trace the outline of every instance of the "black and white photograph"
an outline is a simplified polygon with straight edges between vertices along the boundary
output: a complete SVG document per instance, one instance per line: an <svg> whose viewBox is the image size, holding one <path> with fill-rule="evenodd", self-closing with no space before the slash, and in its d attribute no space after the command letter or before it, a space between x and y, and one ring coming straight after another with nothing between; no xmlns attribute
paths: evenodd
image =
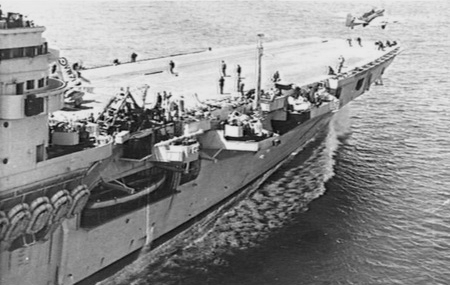
<svg viewBox="0 0 450 285"><path fill-rule="evenodd" d="M450 2L446 0L372 0L220 1L96 0L0 0L0 285L440 285L450 284L450 74Z"/></svg>

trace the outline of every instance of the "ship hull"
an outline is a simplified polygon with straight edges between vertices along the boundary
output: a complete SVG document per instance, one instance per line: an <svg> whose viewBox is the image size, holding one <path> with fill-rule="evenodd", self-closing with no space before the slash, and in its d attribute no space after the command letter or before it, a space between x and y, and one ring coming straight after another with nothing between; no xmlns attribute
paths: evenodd
<svg viewBox="0 0 450 285"><path fill-rule="evenodd" d="M2 274L1 284L30 284L35 283L37 279L48 280L48 276L59 276L54 284L64 284L68 282L78 282L141 248L151 241L161 238L203 213L217 206L226 198L243 189L253 181L274 167L295 151L304 146L323 130L327 127L334 113L328 113L312 119L280 137L280 144L267 149L256 152L232 151L223 151L213 159L201 159L201 171L197 179L179 187L174 195L122 216L91 229L84 229L79 227L79 221L75 219L66 220L53 234L50 240L44 243L37 243L30 247L2 253L2 261L8 261L16 266L2 266L2 268L14 268L14 274ZM42 262L44 256L49 262ZM36 276L39 272L43 276ZM63 263L62 267L56 266Z"/></svg>

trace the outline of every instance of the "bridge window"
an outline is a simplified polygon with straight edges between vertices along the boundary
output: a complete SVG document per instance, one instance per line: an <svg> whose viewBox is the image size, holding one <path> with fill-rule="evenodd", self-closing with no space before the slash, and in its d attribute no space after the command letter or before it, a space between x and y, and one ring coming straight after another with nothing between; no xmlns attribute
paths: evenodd
<svg viewBox="0 0 450 285"><path fill-rule="evenodd" d="M48 47L47 43L38 46L24 47L23 47L8 49L0 49L0 60L17 58L26 57L33 57L38 55L47 54L48 52Z"/></svg>
<svg viewBox="0 0 450 285"><path fill-rule="evenodd" d="M38 98L34 95L29 95L25 100L25 115L28 117L37 115L43 112L44 110L44 98L40 97L41 98Z"/></svg>
<svg viewBox="0 0 450 285"><path fill-rule="evenodd" d="M20 83L16 83L16 94L19 95L23 94L24 92L24 83L22 82Z"/></svg>
<svg viewBox="0 0 450 285"><path fill-rule="evenodd" d="M38 81L38 88L40 88L44 87L44 78L40 79Z"/></svg>
<svg viewBox="0 0 450 285"><path fill-rule="evenodd" d="M360 90L363 84L364 80L364 78L360 78L362 79L359 79L356 85L355 89L358 91Z"/></svg>
<svg viewBox="0 0 450 285"><path fill-rule="evenodd" d="M15 49L11 49L12 53L12 58L19 58L24 56L24 48L13 48Z"/></svg>
<svg viewBox="0 0 450 285"><path fill-rule="evenodd" d="M25 55L28 57L33 57L34 55L34 47L27 47L25 50Z"/></svg>
<svg viewBox="0 0 450 285"><path fill-rule="evenodd" d="M11 49L4 49L0 50L0 59L10 59L11 57Z"/></svg>
<svg viewBox="0 0 450 285"><path fill-rule="evenodd" d="M27 90L34 89L34 80L28 80L27 83Z"/></svg>

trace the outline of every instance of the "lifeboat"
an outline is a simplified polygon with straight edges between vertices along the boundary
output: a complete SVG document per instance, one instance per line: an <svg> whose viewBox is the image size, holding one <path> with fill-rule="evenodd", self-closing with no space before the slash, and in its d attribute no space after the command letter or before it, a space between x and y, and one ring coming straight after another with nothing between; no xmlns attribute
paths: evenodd
<svg viewBox="0 0 450 285"><path fill-rule="evenodd" d="M31 214L29 210L29 206L25 203L21 203L13 207L8 213L8 218L10 222L8 229L6 231L3 239L8 242L11 243L25 232L28 226L31 219Z"/></svg>
<svg viewBox="0 0 450 285"><path fill-rule="evenodd" d="M8 228L10 223L9 224L9 219L8 219L6 214L2 211L0 211L0 240L1 242L4 238L6 232Z"/></svg>
<svg viewBox="0 0 450 285"><path fill-rule="evenodd" d="M160 187L165 181L165 175L157 181L145 189L141 191L135 193L131 195L127 195L123 191L121 196L109 197L109 195L105 195L105 200L100 200L104 197L98 199L96 202L90 203L85 207L88 209L97 209L106 208L123 204L133 201L146 196Z"/></svg>
<svg viewBox="0 0 450 285"><path fill-rule="evenodd" d="M51 222L52 223L61 223L64 218L68 215L71 209L73 203L73 199L69 192L66 190L61 190L52 196L51 201L52 204L54 209L53 216Z"/></svg>
<svg viewBox="0 0 450 285"><path fill-rule="evenodd" d="M161 198L170 195L173 191L164 187L168 179L164 173L150 175L145 179L141 181L133 180L126 184L120 184L119 181L103 182L93 191L89 201L84 208L81 214L80 226L84 228L89 228L94 227L111 220L117 217L143 207L148 204ZM134 184L136 188L131 188ZM134 182L138 182L136 185Z"/></svg>
<svg viewBox="0 0 450 285"><path fill-rule="evenodd" d="M30 208L31 218L28 227L26 231L27 234L35 234L40 231L49 224L51 218L53 213L53 208L48 197L39 197L30 204Z"/></svg>
<svg viewBox="0 0 450 285"><path fill-rule="evenodd" d="M80 185L71 191L71 196L73 200L72 206L68 214L68 218L71 218L75 216L81 212L87 203L89 199L90 195L90 191L87 187L86 185Z"/></svg>

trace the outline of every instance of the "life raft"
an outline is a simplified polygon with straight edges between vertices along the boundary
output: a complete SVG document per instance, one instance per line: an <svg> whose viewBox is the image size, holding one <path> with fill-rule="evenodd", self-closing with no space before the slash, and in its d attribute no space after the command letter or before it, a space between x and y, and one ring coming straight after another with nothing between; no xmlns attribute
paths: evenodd
<svg viewBox="0 0 450 285"><path fill-rule="evenodd" d="M13 207L8 213L8 217L10 224L4 236L4 240L8 242L12 242L20 236L25 232L28 226L31 219L31 214L29 210L29 206L25 203L21 203Z"/></svg>
<svg viewBox="0 0 450 285"><path fill-rule="evenodd" d="M60 223L69 213L71 209L73 201L73 199L70 195L70 193L66 190L60 190L51 197L53 198L50 199L54 209L53 214L53 216L51 220L51 223Z"/></svg>
<svg viewBox="0 0 450 285"><path fill-rule="evenodd" d="M30 208L31 216L30 222L26 231L27 234L34 234L40 231L49 224L51 218L53 213L53 207L50 202L50 200L46 197L39 197L30 204Z"/></svg>
<svg viewBox="0 0 450 285"><path fill-rule="evenodd" d="M71 191L71 196L73 200L72 206L68 214L68 217L71 218L75 216L81 212L87 203L90 196L90 191L87 187L86 185L80 185Z"/></svg>
<svg viewBox="0 0 450 285"><path fill-rule="evenodd" d="M6 232L8 228L10 223L8 218L6 214L2 211L0 211L0 240L1 242L4 238Z"/></svg>

